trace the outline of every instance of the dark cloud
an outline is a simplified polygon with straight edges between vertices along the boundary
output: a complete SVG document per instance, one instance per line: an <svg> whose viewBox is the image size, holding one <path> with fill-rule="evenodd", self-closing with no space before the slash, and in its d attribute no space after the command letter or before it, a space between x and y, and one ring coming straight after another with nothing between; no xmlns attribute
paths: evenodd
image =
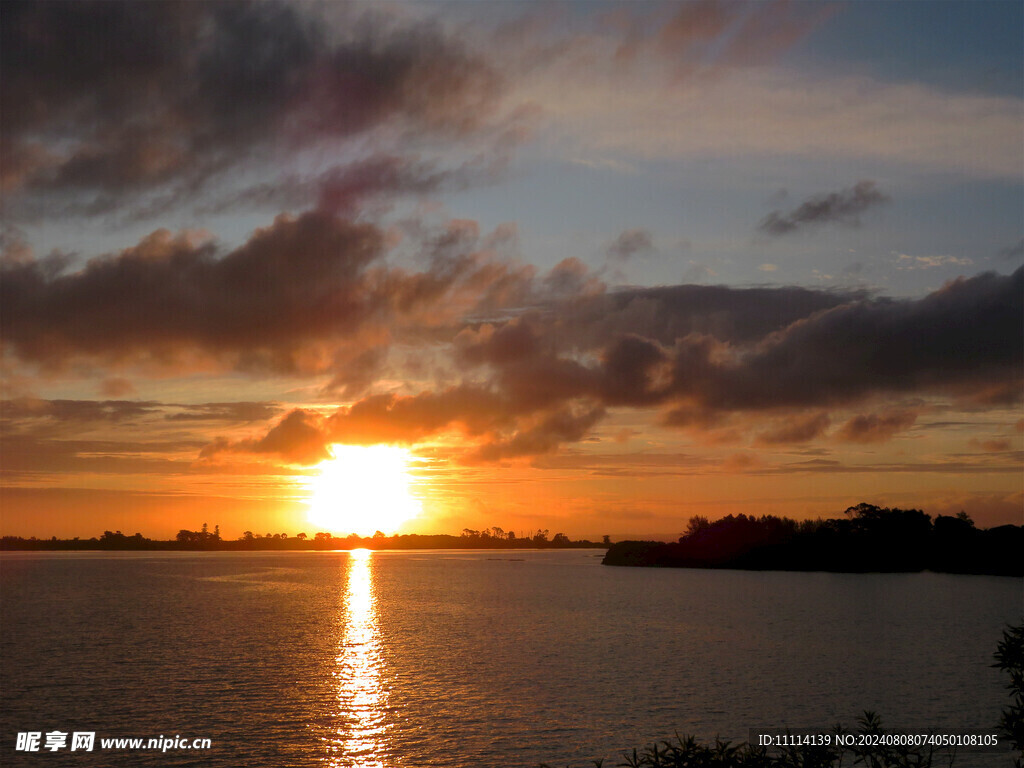
<svg viewBox="0 0 1024 768"><path fill-rule="evenodd" d="M813 412L806 414L797 413L793 415L757 436L757 443L764 445L771 445L788 444L808 442L822 435L828 428L831 422L828 414L824 412Z"/></svg>
<svg viewBox="0 0 1024 768"><path fill-rule="evenodd" d="M499 366L538 356L543 346L553 352L553 346L550 340L541 339L542 329L533 316L525 316L496 327L491 324L485 324L475 329L464 329L455 339L456 353L462 361L477 365L484 363Z"/></svg>
<svg viewBox="0 0 1024 768"><path fill-rule="evenodd" d="M411 444L452 430L482 443L465 457L473 461L487 461L552 451L562 442L579 440L603 415L603 407L577 398L571 388L564 388L553 398L515 391L513 382L506 391L469 384L406 396L390 394L368 396L350 406L341 408L325 419L303 410L293 411L261 438L236 441L220 439L203 449L202 456L209 457L222 452L276 453L297 463L316 463L331 443L354 444L398 443Z"/></svg>
<svg viewBox="0 0 1024 768"><path fill-rule="evenodd" d="M652 236L646 229L629 229L621 233L607 249L608 256L614 260L625 261L637 255L651 252L654 248Z"/></svg>
<svg viewBox="0 0 1024 768"><path fill-rule="evenodd" d="M1010 452L1004 455L978 457L969 453L976 461L959 461L954 457L944 456L928 462L896 463L887 460L879 463L845 463L834 459L814 458L782 463L772 463L764 461L765 454L758 455L747 452L733 453L722 461L710 455L637 453L615 454L595 454L580 452L541 456L533 462L534 466L550 469L577 470L600 476L640 478L696 476L724 471L741 471L761 475L824 474L979 473L995 473L1008 474L1018 470L1022 452Z"/></svg>
<svg viewBox="0 0 1024 768"><path fill-rule="evenodd" d="M469 386L461 386L447 390L402 397L391 395L370 396L349 407L340 409L326 419L304 410L292 411L261 438L232 441L222 438L202 448L201 458L210 458L222 452L273 453L298 464L314 464L328 457L331 443L356 444L396 443L409 444L451 430L482 439L481 445L464 456L469 462L488 461L549 453L562 443L579 441L604 415L603 407L582 402L567 403L550 410L516 411L516 404L490 391Z"/></svg>
<svg viewBox="0 0 1024 768"><path fill-rule="evenodd" d="M790 319L778 302L795 295L792 289L723 289L709 293L698 291L689 295L714 298L718 311L706 314L707 331L694 330L695 321L682 312L664 313L657 304L643 315L650 335L612 336L577 348L601 350L602 363L588 365L563 355L553 358L541 347L532 358L511 361L497 369L494 381L511 394L525 390L520 380L531 381L533 401L549 407L560 398L586 396L607 405L668 406L667 422L681 425L714 423L715 414L845 406L882 394L941 393L958 397L986 397L995 390L1020 394L1024 356L1024 268L1007 277L991 273L953 282L920 300L899 300L862 296L814 310L783 325L778 319ZM764 439L797 441L802 435L818 436L828 423L823 414L763 435ZM536 329L533 335L579 345L579 338ZM663 344L665 326L676 328L676 339ZM816 296L823 304L840 300L834 293ZM619 316L635 328L634 312ZM851 426L848 436L870 434L866 427L858 432Z"/></svg>
<svg viewBox="0 0 1024 768"><path fill-rule="evenodd" d="M798 207L788 212L774 211L764 218L758 225L759 230L770 235L785 235L808 226L832 223L838 223L855 226L860 224L860 216L868 210L889 201L889 196L880 191L873 181L864 180L859 182L855 186L840 191L809 198Z"/></svg>
<svg viewBox="0 0 1024 768"><path fill-rule="evenodd" d="M744 344L758 340L814 313L864 299L864 294L817 290L793 287L740 289L723 286L680 285L625 290L575 301L551 318L547 332L567 344L584 349L600 349L618 335L631 334L669 346L692 333L705 334L723 341Z"/></svg>
<svg viewBox="0 0 1024 768"><path fill-rule="evenodd" d="M31 262L34 257L32 249L29 245L22 230L7 221L0 221L0 265L13 265Z"/></svg>
<svg viewBox="0 0 1024 768"><path fill-rule="evenodd" d="M296 219L280 217L272 227L257 231L246 244L219 258L216 246L160 230L117 256L91 260L83 270L69 274L48 274L41 261L5 268L0 290L5 341L22 359L51 365L78 355L115 359L134 356L171 357L184 346L232 356L239 367L258 366L287 370L302 367L294 346L296 340L355 330L377 307L367 293L368 267L382 252L382 235L375 227L310 213Z"/></svg>
<svg viewBox="0 0 1024 768"><path fill-rule="evenodd" d="M1002 474L1019 473L1020 463L1024 458L1024 452L1010 452L1002 455L986 455L966 454L967 460L959 460L955 457L946 456L937 460L929 461L899 463L887 461L879 464L855 463L845 463L829 460L811 460L767 467L763 470L763 474L816 473L831 474L871 474L880 473L895 474L926 473L949 474L987 474L998 473Z"/></svg>
<svg viewBox="0 0 1024 768"><path fill-rule="evenodd" d="M375 226L315 211L297 217L279 216L270 227L256 231L246 243L226 253L213 243L160 230L120 254L94 259L78 272L66 272L67 260L5 261L0 286L0 312L6 348L25 361L55 368L79 359L140 362L184 369L193 357L238 370L301 373L335 371L336 379L330 389L365 386L383 357L390 338L450 325L449 340L466 314L496 312L511 305L593 288L582 265L560 266L541 279L531 269L496 257L492 237L482 237L474 222L454 222L440 234L427 233L426 242L412 245L425 252L425 270L415 271L384 265L387 235Z"/></svg>
<svg viewBox="0 0 1024 768"><path fill-rule="evenodd" d="M449 321L460 320L463 315L478 311L487 313L528 302L534 290L534 269L494 257L505 235L500 229L492 236L482 237L477 222L468 220L452 220L444 227L436 230L421 228L418 223L409 228L422 245L420 257L426 264L426 269L415 273L400 269L377 273L377 290L388 297L391 308L399 314L408 314L429 308L436 317L442 315Z"/></svg>
<svg viewBox="0 0 1024 768"><path fill-rule="evenodd" d="M361 395L376 381L383 369L388 356L388 348L384 344L359 351L355 356L347 359L337 357L333 366L335 372L332 378L324 387L323 394L351 398Z"/></svg>
<svg viewBox="0 0 1024 768"><path fill-rule="evenodd" d="M386 195L390 197L400 194L426 194L445 188L451 190L463 189L471 183L472 175L468 165L459 170L439 170L435 164L391 155L379 155L346 167L334 169L319 179L319 196L318 205L319 209L350 215L357 211L362 202L368 198Z"/></svg>
<svg viewBox="0 0 1024 768"><path fill-rule="evenodd" d="M1021 238L1018 242L1011 246L1001 249L998 253L999 257L1006 260L1014 260L1024 258L1024 238Z"/></svg>
<svg viewBox="0 0 1024 768"><path fill-rule="evenodd" d="M220 438L202 448L199 455L201 459L211 459L218 454L226 452L261 454L273 454L291 462L302 464L314 464L330 458L329 441L323 430L323 419L319 414L301 409L297 409L288 413L260 439L251 438L235 441Z"/></svg>
<svg viewBox="0 0 1024 768"><path fill-rule="evenodd" d="M600 375L595 369L569 357L542 355L499 368L492 379L509 400L516 413L530 413L556 407L563 402L582 397L594 396L601 384Z"/></svg>
<svg viewBox="0 0 1024 768"><path fill-rule="evenodd" d="M885 442L892 438L896 433L904 431L912 426L916 422L917 414L912 411L898 411L881 414L858 415L846 422L838 432L840 439L850 442L861 443L868 443Z"/></svg>
<svg viewBox="0 0 1024 768"><path fill-rule="evenodd" d="M542 281L541 297L548 301L555 299L573 298L580 295L594 295L604 293L606 286L602 282L590 273L588 267L581 261L573 256L563 260L554 266Z"/></svg>
<svg viewBox="0 0 1024 768"><path fill-rule="evenodd" d="M673 394L692 399L706 408L729 410L760 409L790 406L818 406L851 402L877 392L911 392L922 390L953 392L983 392L995 384L1015 386L1019 394L1024 353L1024 331L1019 320L1024 313L1024 268L1007 277L989 273L953 282L920 300L865 300L839 306L801 320L745 349L736 349L710 336L694 334L680 340L675 347Z"/></svg>
<svg viewBox="0 0 1024 768"><path fill-rule="evenodd" d="M522 428L506 439L486 443L467 457L469 460L492 461L523 456L535 456L549 453L555 450L563 443L580 441L604 415L603 408L591 406L576 407L568 406L557 411L545 415L535 423Z"/></svg>
<svg viewBox="0 0 1024 768"><path fill-rule="evenodd" d="M37 419L42 418L65 422L72 421L123 422L160 412L162 404L154 401L141 401L107 400L102 401L57 399L51 400L32 398L19 398L0 402L0 411L4 420L13 419Z"/></svg>
<svg viewBox="0 0 1024 768"><path fill-rule="evenodd" d="M23 397L0 401L0 411L5 422L37 420L48 420L64 422L87 422L128 423L149 417L160 417L168 421L216 421L238 423L265 421L280 413L282 406L273 402L224 402L193 404L182 404L135 400L94 400L44 399Z"/></svg>
<svg viewBox="0 0 1024 768"><path fill-rule="evenodd" d="M198 207L200 213L220 213L233 210L271 210L316 208L325 212L352 218L374 204L389 205L401 195L423 196L443 191L457 191L495 179L502 169L504 158L499 156L488 162L474 160L453 168L442 168L435 162L423 160L417 157L380 153L346 165L337 165L317 175L307 176L292 174L271 181L249 186Z"/></svg>
<svg viewBox="0 0 1024 768"><path fill-rule="evenodd" d="M472 437L502 429L513 422L508 401L489 389L471 385L461 385L436 392L425 392L410 396L384 395L369 396L349 407L340 409L327 419L326 427L332 442L361 444L370 443L411 443L455 427Z"/></svg>
<svg viewBox="0 0 1024 768"><path fill-rule="evenodd" d="M605 351L598 371L600 384L598 391L600 399L608 405L644 406L659 402L669 379L669 355L659 344L635 335L624 335L614 340Z"/></svg>
<svg viewBox="0 0 1024 768"><path fill-rule="evenodd" d="M302 410L294 410L285 417L260 440L252 444L251 451L258 453L275 453L301 463L310 464L329 458L330 454L325 447L325 437L319 425L320 420L318 416Z"/></svg>
<svg viewBox="0 0 1024 768"><path fill-rule="evenodd" d="M270 402L219 402L167 407L180 409L166 415L166 419L170 421L190 421L195 422L212 421L236 423L249 423L259 421L265 421L279 414L282 409L278 403Z"/></svg>
<svg viewBox="0 0 1024 768"><path fill-rule="evenodd" d="M543 317L535 313L515 319L498 329L488 324L474 331L463 331L456 340L457 355L462 362L472 365L487 365L490 369L490 382L505 398L505 406L514 414L536 413L576 398L596 396L602 385L600 371L567 356L560 355L562 339L548 334L549 329Z"/></svg>
<svg viewBox="0 0 1024 768"><path fill-rule="evenodd" d="M337 7L334 14L346 17L336 30L314 15L314 6L273 2L98 2L6 2L0 5L0 113L3 123L0 159L8 201L15 191L44 194L51 211L60 192L89 213L125 204L125 195L160 190L164 203L190 196L213 175L276 152L293 152L320 140L358 136L388 121L424 133L459 135L476 128L489 114L500 84L494 70L433 24L399 24L383 15Z"/></svg>
<svg viewBox="0 0 1024 768"><path fill-rule="evenodd" d="M713 464L715 460L708 456L695 454L634 452L626 453L600 453L580 452L543 456L534 462L535 466L551 469L565 469L586 471L592 474L611 476L622 474L630 477L681 474L695 474Z"/></svg>
<svg viewBox="0 0 1024 768"><path fill-rule="evenodd" d="M609 313L608 337L568 332L597 305L614 307L613 296L588 297L542 307L502 323L494 322L463 329L454 340L454 361L465 382L442 390L409 395L371 395L329 416L322 429L324 440L343 443L417 442L450 430L460 432L478 446L471 458L490 460L550 451L560 443L580 440L610 407L661 409L665 424L705 430L729 425L734 440L743 436L730 417L742 414L745 428L762 445L806 442L822 436L830 424L829 409L849 407L886 394L970 396L990 392L993 386L1020 393L1024 335L1019 319L1024 313L1024 268L1010 276L989 274L958 280L919 300L805 294L793 289L728 289L664 292L660 296L692 296L715 305L721 337L692 330L696 319L681 311L659 314L658 306L641 314L654 337L674 327L679 334L671 343L633 332L613 333L616 316L630 329L639 325L633 312ZM847 421L837 434L840 439L856 442L882 441L913 424L917 413L911 409L859 416ZM802 298L807 315L790 321L794 298ZM761 334L753 333L754 319L761 316Z"/></svg>

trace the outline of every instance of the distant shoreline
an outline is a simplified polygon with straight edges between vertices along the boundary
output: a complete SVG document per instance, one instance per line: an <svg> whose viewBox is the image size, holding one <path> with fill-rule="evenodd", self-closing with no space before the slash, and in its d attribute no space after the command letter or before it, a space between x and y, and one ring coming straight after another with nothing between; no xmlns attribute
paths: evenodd
<svg viewBox="0 0 1024 768"><path fill-rule="evenodd" d="M558 533L553 540L539 537L503 538L479 535L421 534L363 537L358 536L334 537L318 534L315 538L276 536L255 536L233 540L222 540L217 534L183 531L176 540L151 540L136 534L132 536L106 531L103 536L86 539L45 539L4 536L0 541L0 551L196 551L200 552L291 551L348 551L356 549L368 549L378 551L427 549L464 550L607 549L610 544L585 540L571 540Z"/></svg>

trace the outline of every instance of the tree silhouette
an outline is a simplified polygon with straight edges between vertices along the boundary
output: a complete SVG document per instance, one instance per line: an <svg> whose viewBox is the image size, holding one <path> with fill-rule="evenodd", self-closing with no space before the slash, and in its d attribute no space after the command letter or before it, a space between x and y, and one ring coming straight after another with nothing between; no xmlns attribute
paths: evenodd
<svg viewBox="0 0 1024 768"><path fill-rule="evenodd" d="M1009 576L1024 575L1024 561L1019 557L1024 548L1024 526L1007 525L979 531L968 515L939 516L933 525L930 516L917 509L886 508L863 503L847 508L842 518L799 521L775 516L728 515L712 522L701 516L692 517L686 530L676 543L646 542L619 542L611 545L603 563L610 565L806 570L845 572L912 572L926 569L955 573L980 573Z"/></svg>

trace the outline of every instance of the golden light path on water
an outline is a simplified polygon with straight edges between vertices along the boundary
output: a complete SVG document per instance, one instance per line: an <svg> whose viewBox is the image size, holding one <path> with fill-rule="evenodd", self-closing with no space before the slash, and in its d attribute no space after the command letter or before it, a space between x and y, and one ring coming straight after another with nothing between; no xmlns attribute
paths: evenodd
<svg viewBox="0 0 1024 768"><path fill-rule="evenodd" d="M388 726L385 720L387 693L382 683L381 668L382 663L371 569L372 552L365 550L354 550L349 553L345 598L345 623L336 663L338 713L340 726L328 760L330 768L386 768L381 756L386 743L385 737Z"/></svg>

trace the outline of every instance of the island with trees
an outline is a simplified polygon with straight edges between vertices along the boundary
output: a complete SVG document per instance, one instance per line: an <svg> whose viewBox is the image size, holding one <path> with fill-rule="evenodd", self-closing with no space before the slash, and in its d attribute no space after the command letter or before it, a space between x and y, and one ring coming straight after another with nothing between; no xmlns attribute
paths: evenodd
<svg viewBox="0 0 1024 768"><path fill-rule="evenodd" d="M798 521L786 517L730 515L713 522L704 517L692 517L685 533L676 542L624 541L611 545L603 561L605 565L628 566L848 572L911 572L922 571L1009 576L1024 576L1024 526L1006 525L979 530L966 513L934 518L917 509L885 508L863 503L848 508L842 518Z"/></svg>

